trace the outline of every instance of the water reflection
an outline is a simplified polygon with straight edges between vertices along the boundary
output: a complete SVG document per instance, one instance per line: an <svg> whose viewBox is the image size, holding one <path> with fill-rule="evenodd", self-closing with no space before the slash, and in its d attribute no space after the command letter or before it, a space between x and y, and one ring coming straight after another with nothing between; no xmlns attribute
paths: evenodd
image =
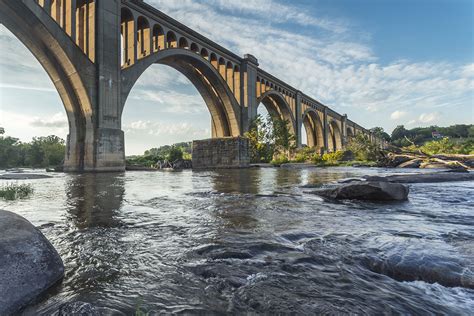
<svg viewBox="0 0 474 316"><path fill-rule="evenodd" d="M124 174L119 173L115 174L82 174L71 177L67 183L67 202L68 221L80 229L91 227L116 227L120 225L120 221L116 216L122 205L125 193L124 180Z"/></svg>

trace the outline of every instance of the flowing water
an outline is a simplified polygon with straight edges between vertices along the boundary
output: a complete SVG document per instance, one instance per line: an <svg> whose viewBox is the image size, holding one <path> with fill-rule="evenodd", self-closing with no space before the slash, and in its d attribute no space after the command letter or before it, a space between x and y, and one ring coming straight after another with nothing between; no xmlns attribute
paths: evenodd
<svg viewBox="0 0 474 316"><path fill-rule="evenodd" d="M65 279L36 304L24 312L29 315L58 315L91 304L98 313L105 315L130 315L140 311L153 315L161 313L218 314L226 313L303 314L441 314L462 315L473 314L474 308L474 182L411 185L410 201L400 203L330 202L308 193L304 185L324 184L339 179L377 173L386 174L387 170L344 168L315 169L258 169L205 172L132 172L117 174L56 175L50 179L26 181L34 186L35 192L31 198L12 202L0 201L0 208L18 213L39 227L60 253L66 268Z"/></svg>

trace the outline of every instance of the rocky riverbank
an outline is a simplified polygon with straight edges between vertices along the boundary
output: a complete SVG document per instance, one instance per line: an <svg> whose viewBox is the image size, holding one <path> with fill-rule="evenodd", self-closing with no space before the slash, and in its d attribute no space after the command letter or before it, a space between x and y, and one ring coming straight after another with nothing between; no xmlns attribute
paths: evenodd
<svg viewBox="0 0 474 316"><path fill-rule="evenodd" d="M450 155L446 154L434 155L429 155L419 152L418 153L412 152L403 152L397 153L389 152L380 161L380 166L384 167L397 168L442 169L447 169L461 171L467 171L474 168L474 155Z"/></svg>

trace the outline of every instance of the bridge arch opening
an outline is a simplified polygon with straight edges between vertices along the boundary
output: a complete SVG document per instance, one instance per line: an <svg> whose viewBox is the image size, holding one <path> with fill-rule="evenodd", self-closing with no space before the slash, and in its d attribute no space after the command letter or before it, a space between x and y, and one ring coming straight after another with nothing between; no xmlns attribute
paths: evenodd
<svg viewBox="0 0 474 316"><path fill-rule="evenodd" d="M150 25L148 20L145 17L141 16L137 18L137 53L138 59L144 58L144 57L148 56L151 52L151 46L150 48L151 40Z"/></svg>
<svg viewBox="0 0 474 316"><path fill-rule="evenodd" d="M354 133L351 127L347 127L347 140L349 141L354 137Z"/></svg>
<svg viewBox="0 0 474 316"><path fill-rule="evenodd" d="M199 51L199 47L196 43L192 43L190 47L191 51L192 51L199 54L200 53Z"/></svg>
<svg viewBox="0 0 474 316"><path fill-rule="evenodd" d="M329 126L329 144L328 144L330 152L335 152L339 150L342 150L343 146L342 145L342 136L341 131L339 127L339 125L335 120L331 120Z"/></svg>
<svg viewBox="0 0 474 316"><path fill-rule="evenodd" d="M214 137L223 137L238 136L241 134L240 123L240 109L236 99L232 90L218 71L208 60L188 49L177 48L164 50L155 54L150 58L144 59L138 63L131 69L124 68L123 75L125 79L122 98L123 108L122 113L126 111L125 106L125 102L129 97L130 92L145 70L147 74L160 73L166 73L171 85L173 81L173 77L180 78L175 74L170 73L161 67L153 64L168 66L176 70L187 79L188 85L187 91L198 92L202 98L203 104L207 107L211 123L210 134ZM154 101L160 103L165 102L158 91L154 92L147 91L148 95L153 94ZM229 73L234 77L234 66L231 64L223 70L229 69ZM184 113L188 110L185 103L179 106ZM182 98L186 102L190 99L177 95L177 99ZM164 96L170 96L169 91L162 91ZM178 80L178 84L182 86L182 77ZM197 104L193 99L192 103ZM131 99L135 98L132 94Z"/></svg>
<svg viewBox="0 0 474 316"><path fill-rule="evenodd" d="M156 24L153 28L153 51L156 52L165 49L165 35L163 29L160 25Z"/></svg>
<svg viewBox="0 0 474 316"><path fill-rule="evenodd" d="M263 105L271 117L281 119L287 121L289 130L292 134L296 136L296 122L293 115L291 108L286 99L282 94L273 90L269 90L264 93L257 99L258 107Z"/></svg>
<svg viewBox="0 0 474 316"><path fill-rule="evenodd" d="M174 32L170 31L167 34L167 48L177 48L178 46L177 38Z"/></svg>
<svg viewBox="0 0 474 316"><path fill-rule="evenodd" d="M132 66L135 62L135 33L134 26L135 22L134 17L131 11L126 8L121 8L121 23L122 51L121 58L122 62L122 66Z"/></svg>
<svg viewBox="0 0 474 316"><path fill-rule="evenodd" d="M75 28L76 43L89 58L93 63L95 60L95 4L94 0L76 0L76 7L72 14L76 14L76 25L72 25L70 29ZM68 28L65 30L68 31Z"/></svg>
<svg viewBox="0 0 474 316"><path fill-rule="evenodd" d="M323 125L319 114L316 110L310 109L304 113L303 118L303 126L305 130L305 133L301 133L306 136L306 145L311 148L314 148L319 151L324 147L324 138Z"/></svg>
<svg viewBox="0 0 474 316"><path fill-rule="evenodd" d="M189 45L187 39L183 37L181 37L179 41L179 48L188 49L189 49Z"/></svg>

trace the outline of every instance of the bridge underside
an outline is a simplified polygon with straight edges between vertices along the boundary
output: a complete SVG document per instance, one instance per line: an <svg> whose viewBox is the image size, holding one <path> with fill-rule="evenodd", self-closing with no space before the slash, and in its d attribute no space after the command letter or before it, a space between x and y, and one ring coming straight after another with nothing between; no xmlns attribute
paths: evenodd
<svg viewBox="0 0 474 316"><path fill-rule="evenodd" d="M69 122L69 133L64 167L66 171L125 171L125 153L124 134L122 130L122 115L129 93L144 71L156 63L170 66L185 75L199 92L207 106L212 118L212 136L216 138L240 137L247 131L256 117L259 104L263 104L271 114L287 120L291 132L296 136L297 145L301 147L301 133L306 132L309 146L319 151L333 151L343 149L349 138L359 133L370 134L366 130L313 99L260 69L256 58L250 55L241 58L139 0L104 1L86 0L0 0L0 22L19 38L38 60L52 80L63 102Z"/></svg>

